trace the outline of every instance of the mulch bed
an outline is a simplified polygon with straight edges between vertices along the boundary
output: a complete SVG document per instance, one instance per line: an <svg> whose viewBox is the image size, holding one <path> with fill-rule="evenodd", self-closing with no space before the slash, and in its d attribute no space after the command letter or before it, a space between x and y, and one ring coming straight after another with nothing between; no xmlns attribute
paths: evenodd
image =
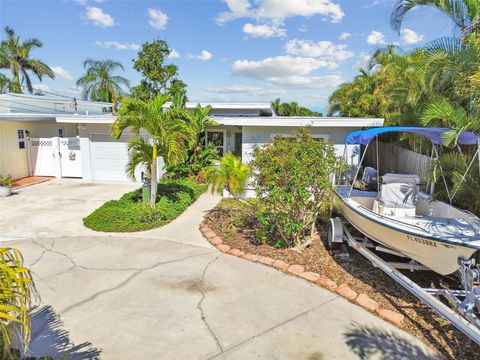
<svg viewBox="0 0 480 360"><path fill-rule="evenodd" d="M243 252L260 255L282 260L290 264L298 264L303 266L305 270L326 275L338 284L347 283L351 288L359 293L365 293L373 299L383 308L394 310L404 315L405 319L400 327L436 350L446 359L471 359L478 358L479 347L437 314L380 270L373 267L369 261L352 249L349 249L350 259L347 263L342 263L334 259L323 243L326 238L326 224L318 224L319 236L315 237L311 245L300 253L289 249L278 249L266 244L259 244L255 235L258 224L254 213L250 207L235 200L225 199L214 209L209 214L205 222L223 239L224 243ZM408 276L423 286L438 287L446 284L451 286L459 283L455 276L441 278L433 272L416 272Z"/></svg>

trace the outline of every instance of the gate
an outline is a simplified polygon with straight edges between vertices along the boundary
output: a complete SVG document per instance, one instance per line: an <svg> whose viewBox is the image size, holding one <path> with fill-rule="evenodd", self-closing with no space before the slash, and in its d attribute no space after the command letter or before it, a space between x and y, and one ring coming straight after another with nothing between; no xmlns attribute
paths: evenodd
<svg viewBox="0 0 480 360"><path fill-rule="evenodd" d="M54 137L52 138L27 138L29 172L30 176L44 176L67 177L82 177L80 139L75 137L71 138L62 138Z"/></svg>

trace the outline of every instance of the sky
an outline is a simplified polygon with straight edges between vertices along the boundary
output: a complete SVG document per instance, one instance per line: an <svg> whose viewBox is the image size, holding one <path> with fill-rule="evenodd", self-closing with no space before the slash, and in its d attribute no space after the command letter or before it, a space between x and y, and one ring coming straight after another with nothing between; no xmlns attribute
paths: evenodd
<svg viewBox="0 0 480 360"><path fill-rule="evenodd" d="M84 73L83 62L86 58L118 60L126 70L116 73L129 79L131 85L139 84L140 76L132 66L141 44L159 38L167 41L171 51L168 61L179 66L179 78L188 83L188 99L197 102L263 102L279 98L283 101L295 101L314 110L325 112L329 96L339 84L352 79L358 72L359 67L365 67L369 57L376 49L395 44L407 51L443 36L452 36L453 28L449 19L439 11L429 7L417 8L406 16L400 35L391 29L389 18L395 0L161 0L154 1L139 0L0 0L0 39L6 38L2 28L10 25L22 39L35 37L44 42L43 48L33 50L31 56L47 63L55 71L56 79L33 80L36 88L69 96L80 96L74 81Z"/></svg>

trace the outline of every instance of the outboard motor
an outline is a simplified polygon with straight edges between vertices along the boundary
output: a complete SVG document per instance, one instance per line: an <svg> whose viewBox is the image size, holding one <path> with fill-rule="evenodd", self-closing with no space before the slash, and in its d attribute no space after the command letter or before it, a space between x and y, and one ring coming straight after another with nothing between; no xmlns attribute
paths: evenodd
<svg viewBox="0 0 480 360"><path fill-rule="evenodd" d="M372 191L377 191L377 179L378 177L377 170L372 167L365 167L362 177L362 182L364 182L367 186L367 190Z"/></svg>

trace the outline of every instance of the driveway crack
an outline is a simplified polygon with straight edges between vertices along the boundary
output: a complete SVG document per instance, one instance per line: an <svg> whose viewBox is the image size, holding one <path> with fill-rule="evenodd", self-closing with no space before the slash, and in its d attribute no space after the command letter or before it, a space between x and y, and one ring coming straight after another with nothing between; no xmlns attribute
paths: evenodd
<svg viewBox="0 0 480 360"><path fill-rule="evenodd" d="M66 308L59 311L60 314L65 314L73 309L83 305L95 299L100 296L110 292L115 291L121 288L126 285L132 280L141 274L146 271L151 270L163 265L172 263L179 262L192 258L201 256L211 254L211 252L207 252L188 256L178 259L165 261L156 263L148 267L137 270L131 275L119 284L113 287L102 290L81 301L66 307Z"/></svg>
<svg viewBox="0 0 480 360"><path fill-rule="evenodd" d="M207 320L205 312L202 306L203 302L206 298L206 294L202 288L202 285L205 278L206 273L211 264L217 260L222 254L218 255L207 264L203 270L201 278L196 283L196 289L200 292L201 296L200 300L197 304L197 307L201 314L201 318L217 345L220 350L220 353L223 353L224 350L218 338L213 330L209 324Z"/></svg>

